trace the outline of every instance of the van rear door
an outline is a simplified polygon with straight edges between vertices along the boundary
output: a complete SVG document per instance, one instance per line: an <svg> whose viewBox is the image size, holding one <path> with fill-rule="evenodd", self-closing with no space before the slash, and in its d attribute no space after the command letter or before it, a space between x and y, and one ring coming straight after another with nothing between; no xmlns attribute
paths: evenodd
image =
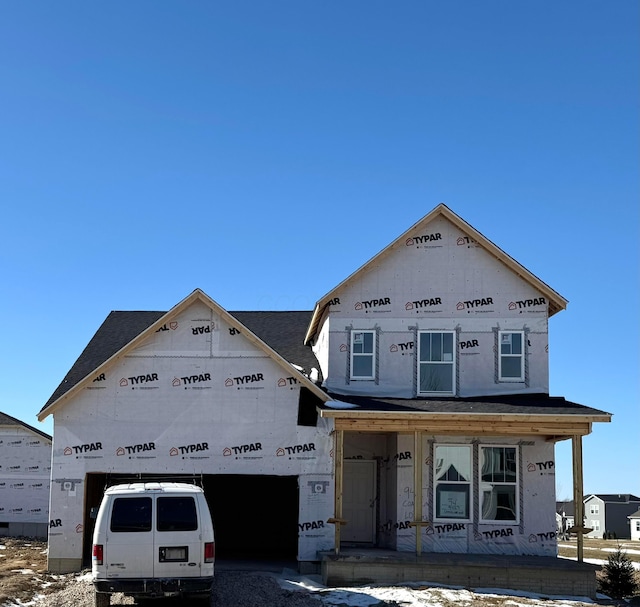
<svg viewBox="0 0 640 607"><path fill-rule="evenodd" d="M106 533L105 567L108 578L145 578L153 575L154 549L153 516L153 497L149 495L114 497L108 519L109 523Z"/></svg>
<svg viewBox="0 0 640 607"><path fill-rule="evenodd" d="M154 566L154 576L162 578L167 577L197 577L201 576L204 555L203 550L203 544L198 505L194 494L167 494L156 496L156 524Z"/></svg>

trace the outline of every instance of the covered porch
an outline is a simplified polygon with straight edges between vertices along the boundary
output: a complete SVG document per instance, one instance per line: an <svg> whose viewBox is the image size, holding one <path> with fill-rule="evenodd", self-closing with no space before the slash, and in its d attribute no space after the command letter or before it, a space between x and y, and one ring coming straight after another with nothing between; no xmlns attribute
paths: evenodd
<svg viewBox="0 0 640 607"><path fill-rule="evenodd" d="M520 527L506 530L521 541L514 554L513 545L500 554L500 548L481 553L468 542L459 549L434 549L434 531L443 528L434 512L433 478L430 486L425 480L433 463L433 451L425 454L425 446L437 439L454 442L463 439L472 442L518 440L522 444L529 444L525 439L530 438L547 443L570 439L573 447L573 493L576 506L576 521L583 521L582 454L582 436L591 433L592 422L610 422L610 414L544 395L508 399L418 400L345 398L354 408L322 409L321 416L334 419L335 506L334 515L328 522L335 525L334 551L321 554L322 580L328 585L378 584L412 582L427 582L473 588L505 588L542 593L596 597L596 566L583 563L583 534L588 531L578 524L570 530L578 537L578 561L555 558L555 532L537 534L552 540L551 553L540 555L531 554L524 541L538 541L521 525L524 518L521 496ZM345 437L367 433L394 434L412 442L412 520L404 521L413 533L412 550L375 543L357 545L350 541L347 529L354 523L344 509L345 481ZM471 482L476 517L469 515L465 524L446 526L457 529L466 527L470 538L491 534L478 529L478 505L477 454L476 471ZM547 499L550 509L555 505L554 482Z"/></svg>

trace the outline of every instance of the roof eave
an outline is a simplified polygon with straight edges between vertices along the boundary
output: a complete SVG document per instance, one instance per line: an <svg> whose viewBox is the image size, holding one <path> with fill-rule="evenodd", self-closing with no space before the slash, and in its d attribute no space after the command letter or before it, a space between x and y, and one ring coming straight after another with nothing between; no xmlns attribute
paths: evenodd
<svg viewBox="0 0 640 607"><path fill-rule="evenodd" d="M536 436L553 441L565 440L574 436L583 436L591 434L593 422L611 422L610 414L597 415L555 414L507 414L452 412L394 411L340 410L320 409L320 417L333 419L336 430L360 432L386 432L405 433L420 432L432 435L471 436L507 436L511 437Z"/></svg>
<svg viewBox="0 0 640 607"><path fill-rule="evenodd" d="M528 270L445 205L441 203L402 234L337 285L317 302L314 311L305 340L305 344L309 343L315 335L322 313L337 291L350 282L353 278L382 257L387 255L396 243L401 242L416 228L421 224L429 222L439 215L443 216L482 245L484 249L543 294L548 299L548 316L550 317L566 308L568 301L557 292Z"/></svg>
<svg viewBox="0 0 640 607"><path fill-rule="evenodd" d="M237 329L255 345L262 350L289 372L308 389L324 402L330 399L325 392L252 332L244 325L201 290L196 288L192 293L144 330L117 352L87 375L47 407L42 409L38 415L38 420L42 421L60 407L66 401L81 390L98 374L135 347L167 322L168 318L174 316L196 301L201 301L217 310L233 328Z"/></svg>

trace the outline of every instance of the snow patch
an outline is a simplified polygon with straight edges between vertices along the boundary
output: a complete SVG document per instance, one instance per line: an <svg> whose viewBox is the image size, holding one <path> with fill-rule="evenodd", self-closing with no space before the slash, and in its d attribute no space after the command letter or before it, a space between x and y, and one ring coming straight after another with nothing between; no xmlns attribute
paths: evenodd
<svg viewBox="0 0 640 607"><path fill-rule="evenodd" d="M331 400L333 401L327 401L324 405L329 408L334 409L355 409L359 406L349 403L344 403L346 402Z"/></svg>

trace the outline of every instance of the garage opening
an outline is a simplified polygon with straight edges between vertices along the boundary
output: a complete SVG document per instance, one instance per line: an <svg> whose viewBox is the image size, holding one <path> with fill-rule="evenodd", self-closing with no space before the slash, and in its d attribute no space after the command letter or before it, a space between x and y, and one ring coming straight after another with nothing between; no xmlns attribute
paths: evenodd
<svg viewBox="0 0 640 607"><path fill-rule="evenodd" d="M91 510L99 507L105 488L117 483L168 480L202 484L211 512L214 523L216 542L216 558L222 560L229 559L296 560L298 543L298 520L299 502L297 476L235 475L205 475L196 479L192 477L148 475L140 476L95 473L87 475L85 502L84 540L83 559L86 564L90 563L92 538L95 519L91 517Z"/></svg>

